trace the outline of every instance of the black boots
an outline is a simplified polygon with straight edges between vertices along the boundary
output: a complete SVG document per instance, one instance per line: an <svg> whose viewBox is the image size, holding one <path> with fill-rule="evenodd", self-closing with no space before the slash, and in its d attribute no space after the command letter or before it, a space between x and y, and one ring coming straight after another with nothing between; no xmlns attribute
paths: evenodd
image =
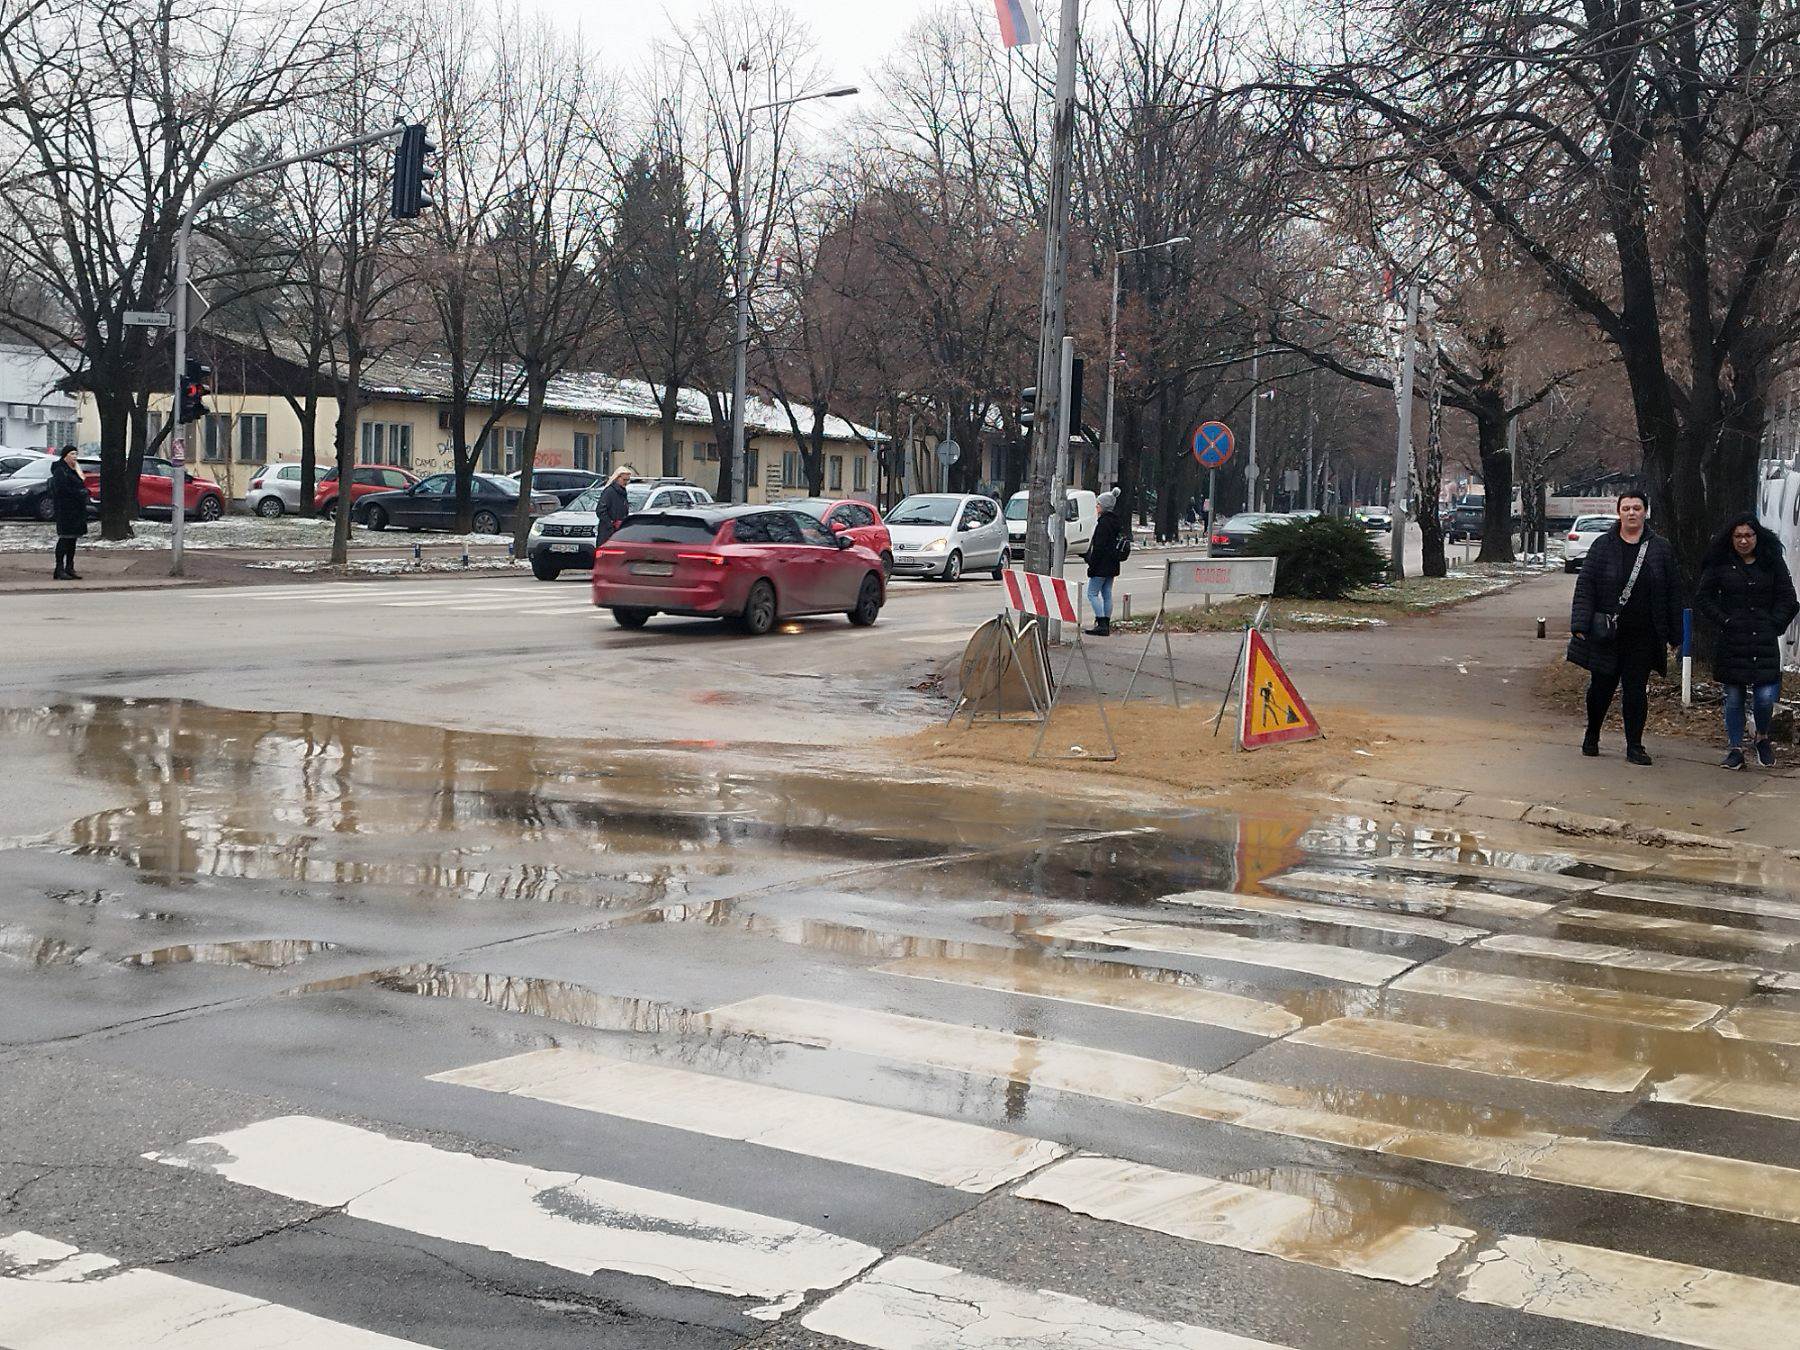
<svg viewBox="0 0 1800 1350"><path fill-rule="evenodd" d="M1106 617L1096 617L1094 627L1084 631L1089 635L1103 637L1110 635L1110 619Z"/></svg>

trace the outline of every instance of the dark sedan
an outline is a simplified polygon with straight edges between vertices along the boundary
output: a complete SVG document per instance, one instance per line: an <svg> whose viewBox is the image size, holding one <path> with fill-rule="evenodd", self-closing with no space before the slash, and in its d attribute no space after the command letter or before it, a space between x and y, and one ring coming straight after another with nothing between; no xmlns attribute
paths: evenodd
<svg viewBox="0 0 1800 1350"><path fill-rule="evenodd" d="M533 476L533 493L547 492L557 497L560 506L567 507L591 487L603 482L600 475L583 470L552 468L535 469ZM517 486L520 474L515 473L504 476Z"/></svg>
<svg viewBox="0 0 1800 1350"><path fill-rule="evenodd" d="M452 530L456 527L455 475L451 473L432 474L405 490L368 494L353 504L353 520L377 531L392 526L413 530L431 529ZM476 534L500 534L509 527L518 503L517 483L495 475L475 474L471 478L472 528ZM559 509L560 503L551 492L532 492L531 515L543 516Z"/></svg>
<svg viewBox="0 0 1800 1350"><path fill-rule="evenodd" d="M1283 519L1275 513L1241 513L1227 518L1214 528L1210 536L1209 556L1228 557L1245 556L1250 540L1263 525Z"/></svg>

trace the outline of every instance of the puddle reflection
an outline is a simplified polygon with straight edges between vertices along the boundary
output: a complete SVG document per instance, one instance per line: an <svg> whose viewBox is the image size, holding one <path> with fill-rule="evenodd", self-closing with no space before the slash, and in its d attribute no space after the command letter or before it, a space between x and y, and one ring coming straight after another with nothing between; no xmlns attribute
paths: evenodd
<svg viewBox="0 0 1800 1350"><path fill-rule="evenodd" d="M121 965L149 968L172 965L195 964L242 966L265 970L275 970L298 962L316 953L339 950L339 943L302 939L265 939L177 945L134 954L121 958Z"/></svg>

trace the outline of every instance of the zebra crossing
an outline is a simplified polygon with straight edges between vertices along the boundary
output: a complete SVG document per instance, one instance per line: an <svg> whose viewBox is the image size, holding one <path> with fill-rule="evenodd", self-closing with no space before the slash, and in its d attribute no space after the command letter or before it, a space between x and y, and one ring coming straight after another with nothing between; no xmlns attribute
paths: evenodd
<svg viewBox="0 0 1800 1350"><path fill-rule="evenodd" d="M845 961L803 992L774 988L658 1010L660 1031L563 1038L402 1077L445 1108L432 1126L278 1113L144 1153L147 1163L305 1205L352 1227L372 1251L418 1244L596 1280L623 1306L650 1285L706 1301L691 1344L753 1343L779 1325L788 1345L908 1350L1039 1346L1313 1350L1366 1343L1303 1291L1346 1289L1389 1310L1402 1335L1366 1344L1577 1346L1587 1330L1663 1344L1758 1350L1791 1342L1800 1285L1719 1264L1672 1260L1661 1233L1695 1215L1800 1242L1800 1168L1789 1165L1800 1087L1783 1048L1800 1042L1800 1007L1785 1003L1800 924L1779 895L1681 891L1653 876L1617 884L1558 872L1406 855L1354 870L1311 862L1257 892L1169 890L1127 913L1077 905L972 943L841 924ZM15 1350L147 1345L258 1350L436 1345L392 1326L122 1262L0 1218L0 1346ZM1220 1259L1292 1293L1276 1326L1266 1298L1167 1303L1154 1281L1048 1283L958 1233L985 1214L1012 1215L1025 1244L1049 1220L1095 1226L1116 1253L1129 1238ZM1626 1112L1670 1107L1783 1132L1765 1156L1675 1146L1611 1127ZM653 935L699 921L798 949L817 935L806 926L732 902L667 910L666 921L617 931ZM748 1204L726 1178L785 1176L799 1198L854 1184L884 1218ZM1530 1223L1532 1197L1619 1197L1638 1220L1613 1233ZM1107 1028L1147 1026L1174 1048L1200 1029L1241 1038L1246 1048L1217 1066L1115 1047ZM591 1139L643 1139L645 1148L709 1160L647 1185ZM1437 1210L1418 1200L1436 1177L1465 1196L1505 1191L1506 1204ZM1089 1124L1049 1134L1030 1096L1081 1101ZM1226 1165L1243 1148L1310 1168L1314 1185L1281 1184L1271 1168ZM1714 919L1647 916L1614 904L1702 908ZM904 1214L922 1196L935 1197L928 1233L909 1231ZM881 1100L871 1078L919 1089L908 1106ZM504 1123L526 1109L540 1122L521 1144ZM1605 944L1554 935L1604 928Z"/></svg>
<svg viewBox="0 0 1800 1350"><path fill-rule="evenodd" d="M463 583L442 582L326 583L300 588L281 588L297 604L325 610L374 608L407 611L534 616L559 616L593 612L592 598L586 585L551 585L513 579Z"/></svg>

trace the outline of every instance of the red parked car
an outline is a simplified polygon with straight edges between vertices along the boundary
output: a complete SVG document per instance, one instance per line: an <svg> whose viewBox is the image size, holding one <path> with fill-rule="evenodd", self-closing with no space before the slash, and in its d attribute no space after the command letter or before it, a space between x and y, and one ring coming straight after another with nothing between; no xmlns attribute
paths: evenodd
<svg viewBox="0 0 1800 1350"><path fill-rule="evenodd" d="M780 505L804 511L821 521L833 534L847 534L857 542L880 556L885 575L891 574L893 561L892 544L888 529L873 506L859 499L798 498L781 501Z"/></svg>
<svg viewBox="0 0 1800 1350"><path fill-rule="evenodd" d="M169 459L145 456L138 484L138 509L142 516L172 516L173 492L173 464ZM184 512L187 518L203 521L219 520L226 511L226 497L220 484L199 473L191 463L186 468L184 480ZM100 498L100 461L83 459L80 464L89 491L96 503Z"/></svg>
<svg viewBox="0 0 1800 1350"><path fill-rule="evenodd" d="M653 614L665 613L736 620L752 635L766 634L781 617L842 612L857 626L874 625L886 597L881 557L846 534L833 535L810 514L783 506L710 506L634 514L596 552L593 579L594 605L611 609L620 626L640 629Z"/></svg>
<svg viewBox="0 0 1800 1350"><path fill-rule="evenodd" d="M407 470L384 465L358 465L353 468L351 484L352 505L357 500L372 493L406 489L419 482L419 476ZM318 480L314 502L314 514L323 516L335 513L339 493L337 479L337 471L335 467L326 471Z"/></svg>

